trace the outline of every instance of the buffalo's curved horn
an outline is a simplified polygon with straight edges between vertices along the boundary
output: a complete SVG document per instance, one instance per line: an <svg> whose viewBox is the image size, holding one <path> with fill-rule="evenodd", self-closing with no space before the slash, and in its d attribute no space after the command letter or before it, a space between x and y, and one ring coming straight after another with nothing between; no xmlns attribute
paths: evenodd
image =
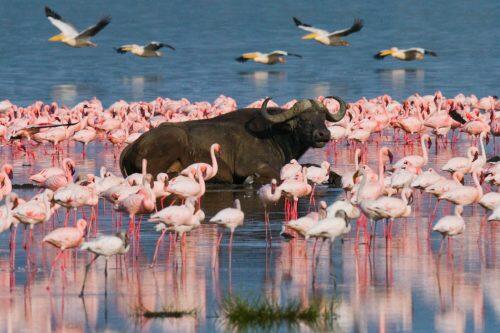
<svg viewBox="0 0 500 333"><path fill-rule="evenodd" d="M278 114L273 115L269 114L267 109L267 105L271 98L266 98L263 103L260 110L260 114L268 121L272 123L281 123L286 121L298 115L308 109L312 107L312 104L310 100L301 100L296 103L289 109L282 112Z"/></svg>
<svg viewBox="0 0 500 333"><path fill-rule="evenodd" d="M342 120L345 115L346 111L346 105L344 101L340 98L336 96L327 96L329 97L325 97L325 99L330 98L335 99L340 104L340 108L338 112L334 114L331 114L327 109L326 114L326 119L331 122L337 122L341 120Z"/></svg>

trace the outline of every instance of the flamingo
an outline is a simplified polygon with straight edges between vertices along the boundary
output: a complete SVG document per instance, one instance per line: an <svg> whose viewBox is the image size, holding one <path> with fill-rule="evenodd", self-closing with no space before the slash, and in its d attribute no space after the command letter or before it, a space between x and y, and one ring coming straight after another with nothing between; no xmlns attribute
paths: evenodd
<svg viewBox="0 0 500 333"><path fill-rule="evenodd" d="M442 235L439 251L440 255L445 237L448 237L448 246L450 246L450 241L452 237L462 234L465 230L465 221L461 215L463 211L463 206L459 205L455 206L454 215L450 215L444 216L438 220L432 230L438 232Z"/></svg>
<svg viewBox="0 0 500 333"><path fill-rule="evenodd" d="M406 156L399 160L393 165L397 169L402 167L405 161L410 163L419 170L423 167L428 163L428 149L430 149L431 144L431 140L429 134L422 134L421 139L422 155L412 155ZM426 145L427 142L427 147Z"/></svg>
<svg viewBox="0 0 500 333"><path fill-rule="evenodd" d="M142 166L141 173L135 173L130 175L125 178L128 183L132 186L137 185L139 185L143 183L143 180L147 173L147 161L146 159L142 159Z"/></svg>
<svg viewBox="0 0 500 333"><path fill-rule="evenodd" d="M361 150L360 148L356 148L354 156L354 163L355 167L354 171L346 171L346 172L342 174L341 180L342 188L346 194L346 197L350 190L351 191L354 186L354 179L353 177L355 173L359 170L359 164L361 161Z"/></svg>
<svg viewBox="0 0 500 333"><path fill-rule="evenodd" d="M184 200L190 197L194 198L199 199L204 195L205 191L205 183L204 178L202 175L206 170L204 165L201 165L196 171L198 181L191 178L187 177L182 178L177 181L173 181L169 183L166 189L169 192Z"/></svg>
<svg viewBox="0 0 500 333"><path fill-rule="evenodd" d="M330 216L334 216L337 211L342 210L345 212L348 218L353 219L358 218L360 215L360 210L349 201L347 200L339 200L328 206L327 211L327 215Z"/></svg>
<svg viewBox="0 0 500 333"><path fill-rule="evenodd" d="M407 188L404 188L401 193L401 198L396 198L392 197L384 196L372 201L368 202L366 208L367 210L375 212L378 218L385 218L390 220L388 229L385 236L391 238L392 230L392 225L395 218L406 217L410 216L411 212L411 205L413 201L413 195L411 189Z"/></svg>
<svg viewBox="0 0 500 333"><path fill-rule="evenodd" d="M472 164L478 157L479 153L477 147L469 147L467 151L467 157L454 157L448 160L446 164L440 169L451 173L458 171L464 174L464 175L472 171Z"/></svg>
<svg viewBox="0 0 500 333"><path fill-rule="evenodd" d="M66 227L69 219L69 210L74 208L75 214L75 224L76 222L76 213L77 209L85 206L89 206L93 207L98 204L98 197L94 190L93 186L84 186L77 184L71 183L66 186L60 188L56 191L54 193L53 201L58 204L66 208L67 210L66 218L64 224ZM92 208L92 218L94 213Z"/></svg>
<svg viewBox="0 0 500 333"><path fill-rule="evenodd" d="M105 277L105 294L107 294L107 271L108 261L111 256L126 254L130 249L129 238L127 233L121 231L116 233L115 235L103 235L92 241L86 241L81 244L80 249L85 250L95 255L93 259L86 265L84 278L82 288L78 297L84 297L84 291L87 278L88 272L92 264L101 256L105 256L105 267L104 271Z"/></svg>
<svg viewBox="0 0 500 333"><path fill-rule="evenodd" d="M4 196L6 196L12 192L12 184L11 180L13 177L13 169L12 165L8 164L4 164L1 169L0 174L0 200L2 200Z"/></svg>
<svg viewBox="0 0 500 333"><path fill-rule="evenodd" d="M189 224L193 222L192 218L195 212L195 198L188 198L184 205L177 206L173 205L165 208L150 216L149 221L154 222L165 224L166 228L161 230L162 232L161 236L158 238L153 259L152 266L156 262L157 254L159 247L164 236L166 231L171 227L179 225L185 225Z"/></svg>
<svg viewBox="0 0 500 333"><path fill-rule="evenodd" d="M66 249L76 248L80 246L84 240L84 232L88 223L83 219L77 221L76 227L66 227L58 228L52 231L43 238L42 242L50 244L59 249L59 251L57 255L52 262L47 289L50 289L50 284L52 279L53 273L54 268L57 261ZM64 262L61 268L64 269Z"/></svg>
<svg viewBox="0 0 500 333"><path fill-rule="evenodd" d="M280 173L280 179L283 181L289 179L295 179L300 175L302 170L302 166L299 164L297 160L293 159L289 162L291 163L286 164L281 168Z"/></svg>
<svg viewBox="0 0 500 333"><path fill-rule="evenodd" d="M181 175L188 176L193 169L195 170L199 169L203 165L205 168L204 175L204 180L207 181L213 178L217 174L218 170L218 165L215 153L220 153L220 146L217 142L211 145L210 150L211 161L212 165L205 163L196 163L192 164L183 170L181 171Z"/></svg>
<svg viewBox="0 0 500 333"><path fill-rule="evenodd" d="M0 206L0 233L10 229L11 233L10 234L9 244L10 254L10 266L12 270L14 268L17 227L19 220L12 215L12 210L16 208L22 201L16 194L12 192L6 196L5 203L4 205Z"/></svg>
<svg viewBox="0 0 500 333"><path fill-rule="evenodd" d="M48 178L59 175L66 176L68 173L72 175L75 173L75 162L69 158L65 158L62 163L62 168L56 167L52 167L44 169L34 175L30 176L30 180L41 186L45 183Z"/></svg>
<svg viewBox="0 0 500 333"><path fill-rule="evenodd" d="M232 245L234 232L237 227L243 225L244 219L244 213L241 209L241 205L239 199L234 199L234 208L225 208L221 210L215 215L210 219L210 222L229 229L230 233L229 247L232 249ZM217 242L217 253L220 246L222 239L223 234L221 231L219 238Z"/></svg>
<svg viewBox="0 0 500 333"><path fill-rule="evenodd" d="M267 209L269 205L274 204L280 200L282 193L281 188L277 187L277 183L276 179L272 179L270 184L263 185L258 191L258 195L264 207L264 211L266 238L267 243L270 244L272 240L272 237L270 231L270 227L269 214Z"/></svg>
<svg viewBox="0 0 500 333"><path fill-rule="evenodd" d="M114 210L125 212L129 214L129 232L133 230L132 228L136 225L135 222L135 216L138 214L144 214L151 213L155 208L155 196L152 190L150 185L152 178L151 174L147 174L143 181L143 186L140 187L135 193L131 194L115 203ZM140 222L137 228L139 232L140 228Z"/></svg>
<svg viewBox="0 0 500 333"><path fill-rule="evenodd" d="M75 133L72 137L73 140L82 143L83 148L82 149L82 157L85 158L86 156L86 149L88 144L96 139L97 135L97 133L94 128L90 127L88 127L75 132Z"/></svg>
<svg viewBox="0 0 500 333"><path fill-rule="evenodd" d="M414 179L410 185L411 187L416 188L421 190L425 190L427 187L432 185L445 178L438 174L433 168L429 168Z"/></svg>
<svg viewBox="0 0 500 333"><path fill-rule="evenodd" d="M297 218L297 209L298 199L305 196L309 195L312 191L312 187L307 182L307 168L303 166L302 171L302 179L293 179L289 178L284 181L279 187L284 193L287 199L287 200L292 199L293 201L293 206L289 215L293 218ZM289 201L285 201L285 205L287 205Z"/></svg>
<svg viewBox="0 0 500 333"><path fill-rule="evenodd" d="M478 169L480 169L484 167L487 161L486 151L485 148L484 144L484 140L487 134L487 132L481 132L480 137L479 135L480 141L481 154L472 162L471 171Z"/></svg>
<svg viewBox="0 0 500 333"><path fill-rule="evenodd" d="M297 219L289 221L286 226L291 229L296 231L303 236L305 236L308 230L317 224L319 220L324 220L327 216L327 211L326 213L327 206L325 201L320 201L320 208L319 212L312 212L307 214L307 215Z"/></svg>
<svg viewBox="0 0 500 333"><path fill-rule="evenodd" d="M465 206L474 203L479 202L483 195L483 191L478 179L479 171L473 171L473 179L475 186L458 186L440 195L440 200L446 200L457 205Z"/></svg>

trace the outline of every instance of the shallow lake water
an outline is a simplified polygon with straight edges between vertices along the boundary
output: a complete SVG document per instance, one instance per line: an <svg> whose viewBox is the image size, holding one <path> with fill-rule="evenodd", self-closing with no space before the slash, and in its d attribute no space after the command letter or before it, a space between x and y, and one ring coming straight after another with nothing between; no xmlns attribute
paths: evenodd
<svg viewBox="0 0 500 333"><path fill-rule="evenodd" d="M220 209L231 205L234 198L240 198L245 215L245 224L236 230L232 250L228 245L228 234L224 238L219 255L214 254L217 232L215 225L205 223L189 235L185 247L166 241L162 244L156 268L149 268L158 235L144 215L139 241L122 260L110 259L107 288L104 282L104 262L100 260L90 271L86 296L82 299L77 296L83 279L85 263L92 257L79 251L66 255L66 271L56 270L51 290L46 289L50 264L56 253L50 245L40 246L43 235L53 228L52 221L35 228L30 264L21 243L21 227L18 234L15 272L9 272L8 231L0 235L0 301L3 309L0 313L0 330L12 332L31 331L175 331L182 332L233 330L221 316L220 304L229 294L251 299L262 296L283 304L290 301L334 303L335 317L322 328L349 332L388 331L457 332L494 331L500 323L500 311L498 281L500 274L499 244L500 228L495 224L486 224L483 235L479 237L480 221L486 214L479 206L465 208L467 231L452 242L452 257L444 250L442 256L438 255L440 236L428 233L429 217L435 200L417 194L411 218L396 220L393 240L387 241L380 221L374 251L368 252L362 237L355 243L356 225L343 241L337 240L331 249L327 244L321 248L317 265L312 256L314 242L297 239L287 242L278 236L284 217L281 203L271 211L272 247L266 248L262 209L254 188L210 187L201 203L208 219ZM117 170L110 144L96 143L90 145L87 159L82 160L79 146L67 145L67 154L77 160L77 174L96 173L101 165ZM330 145L323 149L310 150L301 161L306 162L335 161L335 169L341 172L353 167L353 148L345 145ZM9 147L1 147L2 160L14 163L14 179L16 184L26 184L28 175L52 163L49 155L38 158L36 165L25 167L21 156L13 156ZM139 309L159 310L164 309L194 310L196 315L169 319L147 319L137 315ZM107 234L116 231L116 216L109 204L99 203L98 232ZM465 139L453 146L430 155L430 166L441 166L450 156L460 154L469 143ZM388 135L382 137L383 143L391 148L396 158L421 150L417 145L403 149ZM337 189L320 187L316 198L330 204L345 194ZM375 169L377 143L371 143L366 160ZM38 189L16 189L17 193L26 198L31 197ZM451 213L451 204L441 204L437 216ZM308 199L299 204L299 215L304 215L309 209ZM319 329L301 324L291 328L305 332ZM59 210L55 225L60 225L64 217L64 210ZM279 330L290 329L283 323ZM47 155L53 148L47 147Z"/></svg>

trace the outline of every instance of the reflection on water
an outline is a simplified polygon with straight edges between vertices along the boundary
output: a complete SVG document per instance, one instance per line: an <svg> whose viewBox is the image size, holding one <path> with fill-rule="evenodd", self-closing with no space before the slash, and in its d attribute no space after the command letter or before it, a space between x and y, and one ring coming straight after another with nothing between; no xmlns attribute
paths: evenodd
<svg viewBox="0 0 500 333"><path fill-rule="evenodd" d="M144 99L144 94L145 88L153 87L159 84L163 81L163 75L150 74L152 75L142 75L127 77L122 77L122 84L125 86L130 86L132 90L132 95L134 100Z"/></svg>
<svg viewBox="0 0 500 333"><path fill-rule="evenodd" d="M100 90L98 87L91 84L61 84L52 86L50 95L52 100L65 105L72 106L76 104L81 101L82 96L87 96L88 98L99 95Z"/></svg>
<svg viewBox="0 0 500 333"><path fill-rule="evenodd" d="M245 225L237 229L232 250L228 246L228 239L224 237L220 253L216 256L217 227L206 223L189 235L185 246L166 240L162 246L155 269L149 268L158 235L151 224L143 221L139 245L122 259L114 258L109 261L109 275L105 286L104 261L99 259L89 273L85 299L77 298L84 274L84 267L91 257L85 252L68 252L65 271L56 270L51 291L46 290L50 264L56 253L52 247L40 245L43 235L53 228L52 221L35 228L35 244L30 250L33 264L29 263L21 244L22 236L18 235L15 273L9 273L8 231L0 235L0 330L13 332L34 330L44 332L68 330L89 332L107 330L178 331L185 332L227 330L224 320L218 317L219 304L229 294L252 297L263 295L278 302L300 300L305 306L313 300L335 301L336 316L327 326L351 332L386 331L437 331L442 332L491 331L498 325L500 316L500 298L498 284L500 273L498 225L487 224L485 236L479 240L479 225L484 212L478 207L464 209L467 232L453 242L453 256L437 255L440 237L428 234L428 213L435 202L417 194L412 216L396 222L393 241L386 241L380 227L374 251L368 253L363 245L355 244L355 229L342 242L337 241L332 248L318 245L319 261L313 260L314 243L302 240L282 241L278 235L283 217L280 206L271 211L273 247L266 250L262 208L253 189L239 188L210 188L202 203L208 218L221 208L230 206L234 198L239 198L246 213ZM101 156L99 162L93 159L81 160L80 147L70 142L67 150L77 163L79 173L96 172L102 163L117 171L111 147L96 143L89 146L89 156ZM352 168L354 149L330 146L325 149L309 151L303 158L304 162L336 161L335 168L340 172ZM23 157L13 157L10 148L0 149L1 160L14 162L15 183L26 183L28 175L51 163L44 160L38 166L22 167ZM147 319L137 315L139 309L159 310L164 308L196 311L196 316L165 319ZM107 204L99 204L98 230L103 234L115 231L118 217ZM454 148L429 157L431 166L440 165L452 155L458 155L465 142ZM323 188L318 190L318 197L330 203L341 195L337 190ZM416 146L403 149L394 147L395 157L416 153L420 149ZM368 161L376 161L377 148L373 146L369 151ZM23 190L18 192L23 198L31 197L35 191ZM451 207L444 204L438 214L450 214ZM303 215L308 211L308 204L301 202L299 209ZM316 330L301 323L299 330L308 332ZM59 222L64 218L64 211L59 211ZM390 146L392 138L385 137Z"/></svg>
<svg viewBox="0 0 500 333"><path fill-rule="evenodd" d="M391 83L394 89L404 89L408 84L411 85L422 84L425 78L425 70L420 68L401 68L399 69L376 69L375 71L380 77L382 81L387 81Z"/></svg>
<svg viewBox="0 0 500 333"><path fill-rule="evenodd" d="M242 71L237 74L250 81L257 87L262 87L267 86L269 79L280 81L286 79L286 72L280 71L270 71L260 70L258 71Z"/></svg>

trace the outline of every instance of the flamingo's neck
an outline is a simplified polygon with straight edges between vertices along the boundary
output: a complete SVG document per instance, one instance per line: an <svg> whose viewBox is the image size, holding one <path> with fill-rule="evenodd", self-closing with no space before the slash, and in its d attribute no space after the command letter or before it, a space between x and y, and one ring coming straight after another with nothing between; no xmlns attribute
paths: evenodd
<svg viewBox="0 0 500 333"><path fill-rule="evenodd" d="M428 153L427 148L425 142L425 137L423 136L421 140L421 145L423 154L423 158L426 165L428 161Z"/></svg>
<svg viewBox="0 0 500 333"><path fill-rule="evenodd" d="M212 146L211 149L211 153L210 151L211 156L212 168L212 177L216 175L218 171L218 165L217 160L215 154L215 146Z"/></svg>

